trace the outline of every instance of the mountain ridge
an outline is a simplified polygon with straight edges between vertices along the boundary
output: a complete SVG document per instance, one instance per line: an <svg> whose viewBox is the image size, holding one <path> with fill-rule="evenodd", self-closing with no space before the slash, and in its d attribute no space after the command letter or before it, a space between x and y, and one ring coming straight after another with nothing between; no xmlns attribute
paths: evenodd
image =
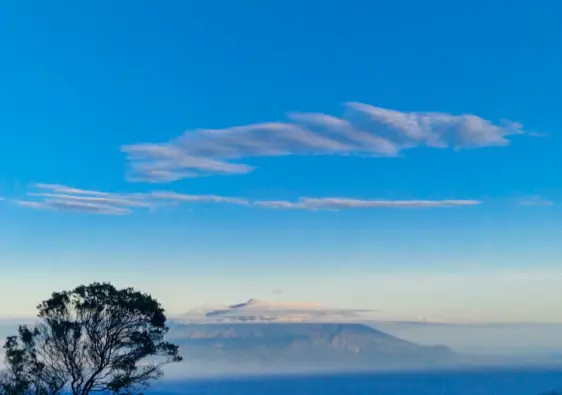
<svg viewBox="0 0 562 395"><path fill-rule="evenodd" d="M280 363L289 364L293 363L308 364L321 367L406 368L414 368L444 366L455 362L458 356L446 346L424 346L398 338L363 324L355 323L297 323L275 322L273 323L201 323L179 324L170 331L171 339L179 344L183 353L197 359L207 361L229 361L235 363L251 363L258 362L271 364Z"/></svg>

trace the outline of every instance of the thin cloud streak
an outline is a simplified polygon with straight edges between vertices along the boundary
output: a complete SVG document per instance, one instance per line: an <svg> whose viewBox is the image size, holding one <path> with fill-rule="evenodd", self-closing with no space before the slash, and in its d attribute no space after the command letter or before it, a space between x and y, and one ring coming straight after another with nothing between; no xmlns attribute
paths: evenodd
<svg viewBox="0 0 562 395"><path fill-rule="evenodd" d="M530 196L522 198L521 198L517 200L517 204L524 206L550 206L554 205L554 201L542 198L541 196Z"/></svg>
<svg viewBox="0 0 562 395"><path fill-rule="evenodd" d="M296 202L286 201L256 201L254 204L261 207L277 209L294 209L317 210L332 210L355 209L380 208L434 208L441 207L472 206L481 204L481 201L475 200L370 200L342 198L303 198Z"/></svg>
<svg viewBox="0 0 562 395"><path fill-rule="evenodd" d="M181 194L173 192L152 192L151 196L156 199L170 200L179 202L192 203L224 203L240 205L249 205L249 201L243 198L229 197L213 195L195 195Z"/></svg>
<svg viewBox="0 0 562 395"><path fill-rule="evenodd" d="M170 182L186 178L214 175L240 175L254 171L255 167L242 162L246 159L256 157L274 157L292 155L358 155L395 157L405 150L418 147L465 149L509 145L509 136L525 134L521 124L504 120L497 124L471 114L457 115L433 112L404 112L386 109L356 102L345 103L345 110L341 117L318 113L288 113L288 122L267 122L221 129L198 129L189 131L170 141L158 143L142 143L122 146L122 150L126 155L129 167L129 180L134 181L157 182Z"/></svg>
<svg viewBox="0 0 562 395"><path fill-rule="evenodd" d="M139 199L136 197L114 197L111 195L106 195L105 197L99 196L81 196L65 194L39 193L29 193L28 196L40 197L62 201L76 201L84 203L90 203L94 204L97 203L121 206L138 207L151 207L150 203Z"/></svg>
<svg viewBox="0 0 562 395"><path fill-rule="evenodd" d="M78 201L52 200L37 202L39 201L20 201L15 202L18 204L25 207L37 209L60 211L69 211L110 215L121 215L130 213L130 210L123 208L102 204L87 203Z"/></svg>
<svg viewBox="0 0 562 395"><path fill-rule="evenodd" d="M132 213L132 208L150 208L153 204L142 194L122 194L90 190L80 189L68 186L56 184L34 184L36 190L47 190L50 192L28 192L26 200L21 199L14 202L21 206L36 209L58 211L67 211L108 215L122 215Z"/></svg>
<svg viewBox="0 0 562 395"><path fill-rule="evenodd" d="M84 195L103 196L107 196L111 195L110 193L97 191L80 189L58 184L35 183L35 188L42 190L49 190L53 191L57 193L67 194Z"/></svg>
<svg viewBox="0 0 562 395"><path fill-rule="evenodd" d="M471 206L481 204L480 200L377 200L327 197L321 198L302 198L296 201L280 200L252 200L241 198L230 197L211 195L190 195L180 194L173 192L154 192L150 195L159 199L168 199L188 203L198 203L202 202L211 203L223 203L247 206L253 206L272 209L293 209L316 210L332 210L355 209L382 208L431 208L442 207Z"/></svg>
<svg viewBox="0 0 562 395"><path fill-rule="evenodd" d="M223 204L270 209L295 209L315 211L324 210L334 211L352 209L398 208L399 209L453 207L478 205L482 201L474 200L377 200L336 197L305 197L295 201L283 200L252 200L247 198L213 195L182 194L171 191L155 191L147 193L114 193L79 189L61 185L37 184L38 189L46 189L52 192L27 192L27 199L16 200L15 203L21 206L35 209L79 212L112 215L120 215L129 214L140 208L152 208L180 204ZM68 193L58 193L63 191Z"/></svg>

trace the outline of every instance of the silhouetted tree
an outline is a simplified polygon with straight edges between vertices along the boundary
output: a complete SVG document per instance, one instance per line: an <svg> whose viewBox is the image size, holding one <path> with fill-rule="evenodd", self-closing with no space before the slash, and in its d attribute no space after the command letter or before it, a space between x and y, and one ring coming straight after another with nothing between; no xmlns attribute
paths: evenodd
<svg viewBox="0 0 562 395"><path fill-rule="evenodd" d="M177 345L164 341L164 336L168 330L164 310L158 302L149 295L128 288L119 290L108 283L94 283L87 286L80 286L71 291L57 292L38 306L40 322L34 326L20 326L18 336L9 336L4 344L6 369L0 381L0 394L13 395L51 395L69 392L75 395L82 395L94 392L108 392L118 394L140 394L140 390L148 386L150 381L161 377L163 364L181 361Z"/></svg>

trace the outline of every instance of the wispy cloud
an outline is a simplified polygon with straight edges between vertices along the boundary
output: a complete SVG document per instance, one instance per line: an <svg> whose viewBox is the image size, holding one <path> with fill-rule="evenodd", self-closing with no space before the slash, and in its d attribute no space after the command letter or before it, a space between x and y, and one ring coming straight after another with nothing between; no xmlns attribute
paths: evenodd
<svg viewBox="0 0 562 395"><path fill-rule="evenodd" d="M130 210L123 208L109 205L88 203L77 201L51 200L41 201L42 202L21 200L16 203L22 206L37 209L42 209L60 211L73 211L90 213L112 215L119 215L128 214Z"/></svg>
<svg viewBox="0 0 562 395"><path fill-rule="evenodd" d="M497 124L474 115L459 115L431 112L402 112L354 102L345 103L345 110L341 117L318 113L290 113L286 122L267 122L221 129L198 129L189 131L170 141L158 143L143 143L123 146L122 151L127 155L130 169L129 178L134 181L169 182L185 178L212 175L246 174L254 170L253 166L242 162L248 158L293 155L350 155L395 156L403 150L420 147L461 149L509 145L508 136L525 134L521 124L504 120Z"/></svg>
<svg viewBox="0 0 562 395"><path fill-rule="evenodd" d="M517 201L518 204L524 206L550 206L554 205L554 201L546 199L540 196L526 196L528 197L519 198Z"/></svg>
<svg viewBox="0 0 562 395"><path fill-rule="evenodd" d="M267 208L280 209L329 210L358 209L377 208L431 208L442 207L471 206L480 204L482 201L474 200L375 200L361 199L339 198L302 198L295 202L287 201L257 201L253 203L255 205Z"/></svg>
<svg viewBox="0 0 562 395"><path fill-rule="evenodd" d="M173 192L153 192L150 196L160 199L168 199L186 203L196 203L200 202L213 203L223 203L276 209L328 210L361 209L376 208L426 208L443 207L466 206L478 205L482 202L478 200L381 200L359 199L336 197L331 197L313 198L307 197L299 199L295 201L283 200L253 200L242 198L211 195L190 195L180 194Z"/></svg>
<svg viewBox="0 0 562 395"><path fill-rule="evenodd" d="M37 209L60 211L70 211L99 214L114 215L121 215L130 213L132 208L145 207L151 207L151 202L142 194L120 194L90 190L85 190L57 184L36 184L35 189L43 192L28 192L26 199L21 199L16 201L20 206Z"/></svg>
<svg viewBox="0 0 562 395"><path fill-rule="evenodd" d="M35 188L42 190L49 190L57 193L70 194L82 195L99 196L108 196L112 195L111 193L91 190L86 190L58 184L35 183Z"/></svg>
<svg viewBox="0 0 562 395"><path fill-rule="evenodd" d="M222 204L271 209L295 209L316 211L323 210L336 211L350 209L403 208L430 208L464 206L470 206L480 204L480 200L379 200L336 197L305 197L294 201L284 200L263 200L238 197L213 195L184 194L171 191L156 191L144 193L114 193L80 189L63 185L49 184L36 184L33 191L27 193L25 199L19 199L14 202L21 206L36 209L80 212L111 215L122 215L132 213L135 209L144 208L153 208L167 205Z"/></svg>
<svg viewBox="0 0 562 395"><path fill-rule="evenodd" d="M482 202L478 200L381 200L359 199L336 197L325 197L317 198L305 197L295 201L283 200L252 200L244 198L219 196L215 195L193 195L181 194L173 192L151 192L152 198L169 200L186 203L222 203L246 206L251 206L274 209L329 210L359 209L380 208L426 208L468 206L478 205Z"/></svg>
<svg viewBox="0 0 562 395"><path fill-rule="evenodd" d="M548 137L549 135L549 134L545 132L541 132L531 131L532 132L528 132L528 136L529 135L533 137Z"/></svg>
<svg viewBox="0 0 562 395"><path fill-rule="evenodd" d="M150 193L150 196L155 199L172 201L188 203L224 203L240 205L248 205L250 204L249 200L243 198L229 197L213 195L198 195L182 194L174 192L158 191Z"/></svg>

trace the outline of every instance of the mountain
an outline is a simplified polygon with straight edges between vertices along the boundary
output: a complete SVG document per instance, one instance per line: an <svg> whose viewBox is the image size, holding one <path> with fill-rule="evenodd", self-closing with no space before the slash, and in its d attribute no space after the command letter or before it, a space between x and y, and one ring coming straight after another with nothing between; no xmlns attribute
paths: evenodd
<svg viewBox="0 0 562 395"><path fill-rule="evenodd" d="M320 369L370 369L427 368L449 366L457 361L457 356L445 346L423 346L397 338L362 324L342 323L198 323L187 324L176 323L170 333L172 340L180 345L182 354L188 360L193 361L244 364L257 364L272 366L308 366Z"/></svg>

